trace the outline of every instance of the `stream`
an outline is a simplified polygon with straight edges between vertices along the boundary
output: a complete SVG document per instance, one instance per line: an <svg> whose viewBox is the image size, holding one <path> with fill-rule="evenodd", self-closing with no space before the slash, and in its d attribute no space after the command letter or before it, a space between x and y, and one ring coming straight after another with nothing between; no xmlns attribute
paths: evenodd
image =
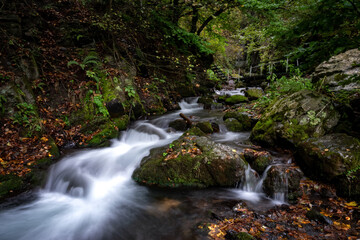
<svg viewBox="0 0 360 240"><path fill-rule="evenodd" d="M50 168L45 186L41 189L32 192L28 198L16 206L0 207L0 240L14 240L18 239L31 240L55 239L68 240L110 239L114 240L127 239L207 239L207 235L198 231L196 225L209 219L209 209L224 207L218 203L231 203L233 207L238 202L244 201L248 207L254 209L268 209L279 204L283 204L286 194L286 185L283 192L276 194L273 199L266 197L262 190L262 182L266 174L266 170L262 177L256 177L249 166L244 181L236 188L214 188L203 190L170 190L152 189L139 185L132 180L131 175L142 159L149 154L151 149L169 144L176 139L181 136L182 132L173 132L168 129L169 122L179 118L180 112L196 120L217 122L220 126L220 132L210 136L214 141L228 145L240 151L250 146L249 138L250 132L235 133L227 131L222 120L223 112L219 110L203 110L202 106L196 103L198 98L192 98L180 103L181 110L149 120L136 121L127 131L122 132L119 139L113 139L110 147L101 149L81 150L64 157ZM290 160L283 156L278 156L274 164L285 164Z"/></svg>

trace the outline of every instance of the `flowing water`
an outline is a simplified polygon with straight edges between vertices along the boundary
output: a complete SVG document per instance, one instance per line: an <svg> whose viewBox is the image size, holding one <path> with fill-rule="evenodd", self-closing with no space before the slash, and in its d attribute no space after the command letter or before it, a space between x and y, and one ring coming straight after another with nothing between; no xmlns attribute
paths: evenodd
<svg viewBox="0 0 360 240"><path fill-rule="evenodd" d="M242 184L239 189L217 189L193 191L179 191L153 190L137 184L131 179L132 173L143 158L149 154L150 149L166 145L179 137L182 133L168 130L169 121L179 118L180 111L195 120L200 119L220 123L220 132L212 135L214 141L229 144L240 150L248 145L249 133L227 132L221 121L222 111L214 111L210 114L199 105L196 98L180 102L181 110L150 120L139 121L133 124L131 128L121 134L120 139L114 139L110 147L101 149L83 150L65 157L50 168L46 184L42 189L32 193L33 199L14 207L8 207L0 212L0 239L7 240L23 239L27 240L60 239L58 240L120 239L201 239L193 227L206 217L207 209L211 203L221 199L245 200L251 206L264 205L270 207L278 203L266 197L262 192L262 178L256 176L250 167Z"/></svg>

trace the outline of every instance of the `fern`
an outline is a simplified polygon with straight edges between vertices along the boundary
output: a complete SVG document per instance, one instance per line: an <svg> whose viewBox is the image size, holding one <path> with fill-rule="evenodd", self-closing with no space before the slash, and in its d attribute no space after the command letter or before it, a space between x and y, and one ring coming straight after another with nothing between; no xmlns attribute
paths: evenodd
<svg viewBox="0 0 360 240"><path fill-rule="evenodd" d="M104 101L102 95L95 95L93 101L97 107L98 108L98 112L99 112L105 117L109 117L109 113L105 106L104 105Z"/></svg>

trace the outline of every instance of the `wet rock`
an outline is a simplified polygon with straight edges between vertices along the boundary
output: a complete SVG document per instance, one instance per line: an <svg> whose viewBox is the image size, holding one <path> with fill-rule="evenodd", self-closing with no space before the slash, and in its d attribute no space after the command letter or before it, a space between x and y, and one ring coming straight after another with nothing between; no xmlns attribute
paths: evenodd
<svg viewBox="0 0 360 240"><path fill-rule="evenodd" d="M212 98L208 97L201 97L198 99L198 103L200 103L204 105L204 109L212 109L212 105L214 102L214 100Z"/></svg>
<svg viewBox="0 0 360 240"><path fill-rule="evenodd" d="M233 118L230 118L226 119L224 123L225 123L225 125L229 131L235 132L239 132L244 131L243 125L237 120Z"/></svg>
<svg viewBox="0 0 360 240"><path fill-rule="evenodd" d="M213 129L213 132L218 133L216 132L220 132L220 128L219 124L218 124L214 122L212 122L211 125Z"/></svg>
<svg viewBox="0 0 360 240"><path fill-rule="evenodd" d="M267 108L265 112L252 130L251 137L252 140L261 144L270 146L279 145L287 145L291 147L296 146L301 142L312 137L321 137L335 127L338 122L340 116L332 104L330 99L325 96L309 90L302 90L279 99L273 104Z"/></svg>
<svg viewBox="0 0 360 240"><path fill-rule="evenodd" d="M244 155L245 160L249 163L254 170L261 175L265 170L272 162L273 161L272 157L270 153L266 151L258 151L251 149L245 149L243 153Z"/></svg>
<svg viewBox="0 0 360 240"><path fill-rule="evenodd" d="M250 130L252 126L251 119L249 115L249 114L246 113L241 111L229 111L224 115L223 120L225 121L230 118L234 118L235 119L240 123L241 123L243 130Z"/></svg>
<svg viewBox="0 0 360 240"><path fill-rule="evenodd" d="M300 185L300 181L303 176L302 172L299 168L295 167L291 167L284 165L273 165L267 172L267 174L263 184L265 193L270 196L274 197L278 199L283 197L285 201L287 200L291 201L295 201L298 197L300 195L299 191Z"/></svg>
<svg viewBox="0 0 360 240"><path fill-rule="evenodd" d="M186 131L188 129L188 125L187 125L186 121L185 121L182 119L177 119L169 123L169 127L170 127L176 130L177 131Z"/></svg>
<svg viewBox="0 0 360 240"><path fill-rule="evenodd" d="M211 104L211 109L214 110L219 109L223 109L224 107L222 103L214 102Z"/></svg>
<svg viewBox="0 0 360 240"><path fill-rule="evenodd" d="M246 90L245 94L248 98L250 100L255 100L260 98L264 95L264 91L260 88L253 88Z"/></svg>
<svg viewBox="0 0 360 240"><path fill-rule="evenodd" d="M213 127L212 129L212 124L209 122L198 122L197 124L196 122L196 127L197 127L202 131L207 134L210 134L214 132Z"/></svg>
<svg viewBox="0 0 360 240"><path fill-rule="evenodd" d="M360 168L359 166L356 170L352 171L348 171L347 173L340 176L336 178L334 182L335 182L336 191L337 195L350 198L355 200L360 201Z"/></svg>
<svg viewBox="0 0 360 240"><path fill-rule="evenodd" d="M215 186L220 186L224 187L235 186L237 182L241 181L243 175L247 164L243 158L231 147L216 143L210 140L206 137L199 137L185 134L182 137L171 144L171 148L164 147L152 150L149 156L143 159L139 168L134 171L133 175L133 179L139 183L152 186L175 188L181 187L200 188Z"/></svg>
<svg viewBox="0 0 360 240"><path fill-rule="evenodd" d="M342 175L346 175L348 172L360 167L360 143L357 139L345 134L337 133L339 134L331 134L323 136L319 138L312 138L300 144L296 156L297 161L307 175L311 176L316 179L324 180L329 182Z"/></svg>
<svg viewBox="0 0 360 240"><path fill-rule="evenodd" d="M114 118L122 116L125 113L124 108L122 104L119 99L114 99L106 103L106 107L109 113L111 118Z"/></svg>
<svg viewBox="0 0 360 240"><path fill-rule="evenodd" d="M323 215L318 211L314 209L309 210L306 214L306 217L310 220L316 221L324 224L328 224L331 225L332 223L332 221L327 217Z"/></svg>
<svg viewBox="0 0 360 240"><path fill-rule="evenodd" d="M252 165L251 165L254 170L261 175L265 170L272 162L272 158L270 154L263 154L265 155L261 155L256 158Z"/></svg>
<svg viewBox="0 0 360 240"><path fill-rule="evenodd" d="M233 105L248 101L248 98L242 95L234 95L232 96L231 96L225 99L225 103L229 105Z"/></svg>

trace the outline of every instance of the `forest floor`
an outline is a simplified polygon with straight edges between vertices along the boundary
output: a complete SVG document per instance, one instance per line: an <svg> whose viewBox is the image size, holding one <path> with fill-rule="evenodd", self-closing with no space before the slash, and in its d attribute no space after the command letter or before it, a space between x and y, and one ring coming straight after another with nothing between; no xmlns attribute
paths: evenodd
<svg viewBox="0 0 360 240"><path fill-rule="evenodd" d="M208 228L210 237L217 240L224 239L243 239L241 238L236 238L237 233L242 232L248 233L257 239L360 239L360 209L356 202L346 200L336 196L334 188L328 185L320 183L304 178L301 182L301 187L302 195L295 204L284 204L265 211L253 210L243 202L238 204L228 211L228 216L220 212L217 212L221 219L210 224L201 225L200 228Z"/></svg>

